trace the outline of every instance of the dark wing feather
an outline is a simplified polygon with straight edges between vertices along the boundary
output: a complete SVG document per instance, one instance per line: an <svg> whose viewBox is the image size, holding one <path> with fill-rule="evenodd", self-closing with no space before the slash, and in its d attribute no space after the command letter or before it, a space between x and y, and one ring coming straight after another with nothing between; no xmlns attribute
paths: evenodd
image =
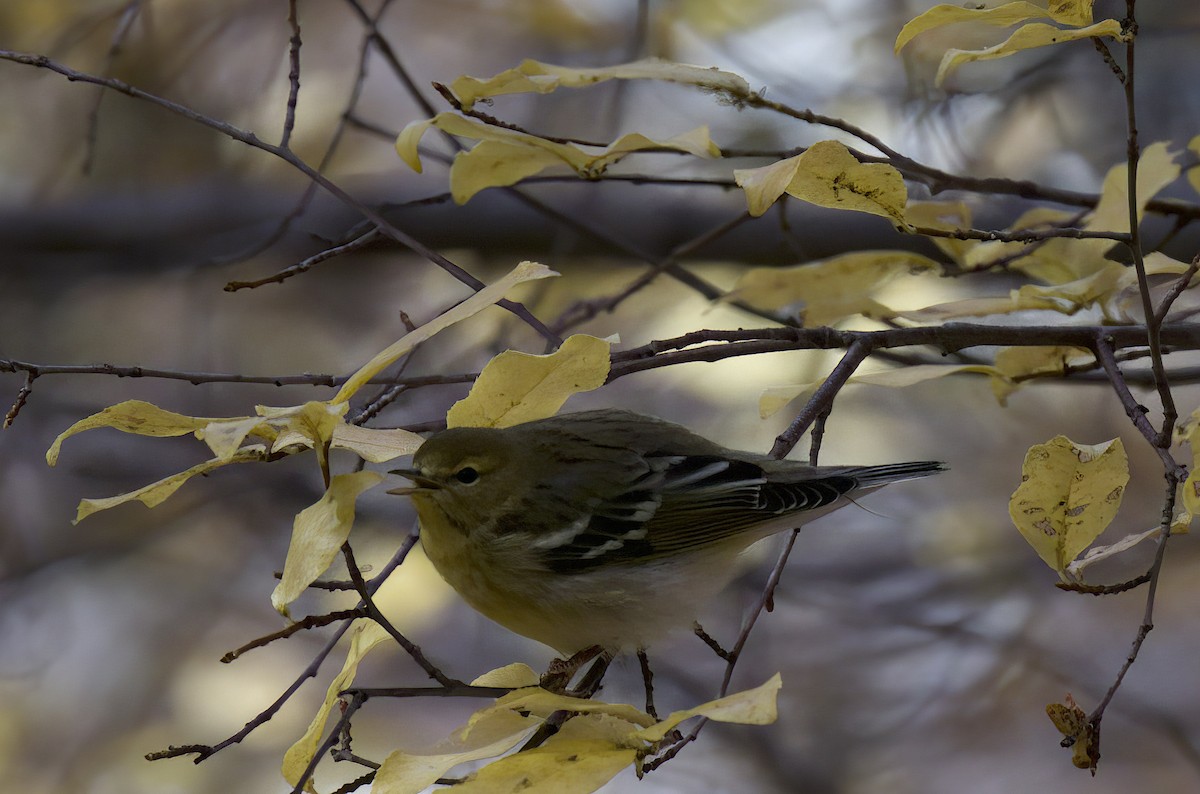
<svg viewBox="0 0 1200 794"><path fill-rule="evenodd" d="M720 542L785 515L828 506L857 485L855 478L838 471L797 482L772 482L759 464L712 455L648 455L649 470L612 497L598 500L569 528L540 542L546 564L557 573L573 573L631 560L660 558Z"/></svg>

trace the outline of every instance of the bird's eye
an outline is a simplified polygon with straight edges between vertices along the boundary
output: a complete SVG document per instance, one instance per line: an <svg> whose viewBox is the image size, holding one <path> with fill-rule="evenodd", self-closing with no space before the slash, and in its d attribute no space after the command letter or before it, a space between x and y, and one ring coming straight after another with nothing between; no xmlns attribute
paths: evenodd
<svg viewBox="0 0 1200 794"><path fill-rule="evenodd" d="M454 475L455 479L461 483L469 485L475 483L479 478L479 474L476 469L468 466L457 471Z"/></svg>

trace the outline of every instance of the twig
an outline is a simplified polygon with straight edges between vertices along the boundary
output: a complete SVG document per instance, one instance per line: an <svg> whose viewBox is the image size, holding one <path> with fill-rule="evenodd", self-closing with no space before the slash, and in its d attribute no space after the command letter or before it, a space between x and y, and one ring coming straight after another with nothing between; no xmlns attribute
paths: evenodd
<svg viewBox="0 0 1200 794"><path fill-rule="evenodd" d="M773 600L775 590L801 529L797 528L790 533L768 578L758 600L746 618L735 644L727 653L727 661L725 673L717 697L723 697L727 694L737 662L759 617ZM676 756L686 745L696 740L709 719L702 716L691 732L672 745L662 754L642 767L643 772L652 771Z"/></svg>
<svg viewBox="0 0 1200 794"><path fill-rule="evenodd" d="M43 364L0 358L0 372L22 372L35 378L50 375L104 375L125 378L148 378L186 381L196 385L211 383L232 383L273 385L279 387L297 385L338 388L350 378L346 375L316 374L267 375L259 376L234 373L155 369L137 366L122 366L107 364L73 365ZM367 382L378 385L402 385L410 389L431 386L471 383L478 377L478 373L417 376L401 379L394 375L378 376Z"/></svg>
<svg viewBox="0 0 1200 794"><path fill-rule="evenodd" d="M770 456L779 459L789 454L803 434L818 416L827 415L837 394L871 351L870 343L862 338L853 343L833 370L816 390L804 407L785 431L778 436L770 452Z"/></svg>
<svg viewBox="0 0 1200 794"><path fill-rule="evenodd" d="M348 621L339 628L304 670L274 702L251 720L239 731L216 745L193 744L169 747L165 750L146 754L146 759L151 761L188 755L195 755L194 763L199 763L233 744L239 743L256 729L270 720L274 715L298 690L307 679L315 677L324 661L351 626L352 621ZM382 569L367 585L367 591L373 594L405 559L418 539L418 534L414 529Z"/></svg>
<svg viewBox="0 0 1200 794"><path fill-rule="evenodd" d="M431 663L418 646L411 642L392 625L377 607L357 565L352 549L347 541L340 546L348 571L369 617L381 626L413 659L429 676L443 686L461 685L463 683L445 675L441 670Z"/></svg>
<svg viewBox="0 0 1200 794"><path fill-rule="evenodd" d="M105 59L103 71L104 75L110 75L126 38L131 30L142 9L142 0L129 0L121 11L117 26L114 30ZM95 161L99 127L99 113L106 92L101 89L96 92L95 100L87 116L87 130L85 136L85 156L80 170L85 176L90 175Z"/></svg>
<svg viewBox="0 0 1200 794"><path fill-rule="evenodd" d="M302 44L300 27L297 12L297 0L288 0L288 22L291 32L289 43L289 91L286 106L284 125L279 146L283 149L288 149L295 123L295 115L300 87L300 51Z"/></svg>
<svg viewBox="0 0 1200 794"><path fill-rule="evenodd" d="M156 105L216 131L230 138L273 155L295 168L328 192L372 222L382 233L417 253L475 291L485 288L484 283L447 258L389 222L373 208L352 196L288 149L262 141L255 134L197 112L188 107L112 78L106 78L72 69L43 55L5 50L0 50L0 59L57 72L69 80L95 84ZM562 341L522 304L503 298L495 304L516 315L554 345Z"/></svg>
<svg viewBox="0 0 1200 794"><path fill-rule="evenodd" d="M365 233L346 243L329 247L271 275L248 281L230 281L222 288L227 292L234 292L242 289L255 288L272 283L282 283L287 279L307 271L316 265L339 256L365 248L379 240L381 235L378 229L373 228Z"/></svg>
<svg viewBox="0 0 1200 794"><path fill-rule="evenodd" d="M24 383L19 390L12 405L6 414L3 421L2 427L6 429L11 426L17 416L22 408L26 403L28 398L32 391L33 382L38 375L34 372L26 370Z"/></svg>
<svg viewBox="0 0 1200 794"><path fill-rule="evenodd" d="M1091 348L1108 376L1110 382L1129 418L1158 454L1168 475L1174 478L1176 482L1182 482L1186 477L1186 472L1172 457L1169 449L1162 446L1159 442L1159 433L1151 424L1146 415L1146 409L1140 405L1130 391L1113 356L1113 345L1109 337L1102 333L1098 334Z"/></svg>
<svg viewBox="0 0 1200 794"><path fill-rule="evenodd" d="M366 610L361 608L337 611L321 615L311 615L280 630L257 638L230 652L221 657L220 662L225 663L231 663L249 651L266 645L278 639L284 639L300 631L321 627L342 620L351 620L366 616Z"/></svg>

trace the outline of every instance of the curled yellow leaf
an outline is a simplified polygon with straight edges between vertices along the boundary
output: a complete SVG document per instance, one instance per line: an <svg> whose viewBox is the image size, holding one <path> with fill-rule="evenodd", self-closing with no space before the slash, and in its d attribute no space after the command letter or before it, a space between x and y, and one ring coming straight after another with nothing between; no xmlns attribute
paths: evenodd
<svg viewBox="0 0 1200 794"><path fill-rule="evenodd" d="M745 192L750 215L761 216L784 193L821 207L858 211L886 217L905 229L909 226L904 216L907 194L902 175L893 166L880 163L860 163L843 143L831 140L816 143L802 154L760 168L734 170L735 181Z"/></svg>
<svg viewBox="0 0 1200 794"><path fill-rule="evenodd" d="M133 491L111 497L81 500L73 523L77 523L94 513L133 501L140 501L149 508L153 508L171 496L188 480L198 475L203 475L228 464L260 461L265 459L267 454L265 448L260 446L245 447L227 458L215 458L196 465Z"/></svg>
<svg viewBox="0 0 1200 794"><path fill-rule="evenodd" d="M354 522L356 498L364 491L383 481L383 475L378 472L366 470L333 476L329 486L319 501L297 514L282 576L271 597L272 604L278 612L286 614L287 608L316 578L328 568L348 536Z"/></svg>
<svg viewBox="0 0 1200 794"><path fill-rule="evenodd" d="M1083 39L1106 37L1120 40L1124 38L1121 23L1113 18L1080 28L1063 28L1044 23L1030 23L1019 28L1004 41L994 46L975 50L950 49L944 54L934 82L940 87L949 74L961 66L971 62L1001 58L1026 50Z"/></svg>
<svg viewBox="0 0 1200 794"><path fill-rule="evenodd" d="M358 620L351 629L351 643L342 669L329 685L324 700L303 736L292 745L285 753L281 771L289 785L295 786L315 754L321 739L327 719L341 692L351 685L363 657L390 636L380 625L372 621ZM310 780L305 791L315 791Z"/></svg>
<svg viewBox="0 0 1200 794"><path fill-rule="evenodd" d="M451 90L465 108L470 109L479 99L514 93L529 93L548 94L560 88L574 88L587 87L613 79L630 80L657 80L696 86L702 89L726 92L736 97L746 97L750 92L749 85L739 75L717 69L672 62L656 58L649 58L633 62L598 68L572 68L530 60L523 61L518 67L507 70L489 78L459 77L452 82Z"/></svg>
<svg viewBox="0 0 1200 794"><path fill-rule="evenodd" d="M127 433L157 437L172 437L192 433L205 427L208 423L221 420L183 415L163 409L151 403L138 400L129 400L111 406L76 422L57 436L46 454L47 463L51 466L57 465L62 443L68 438L86 430L108 427Z"/></svg>

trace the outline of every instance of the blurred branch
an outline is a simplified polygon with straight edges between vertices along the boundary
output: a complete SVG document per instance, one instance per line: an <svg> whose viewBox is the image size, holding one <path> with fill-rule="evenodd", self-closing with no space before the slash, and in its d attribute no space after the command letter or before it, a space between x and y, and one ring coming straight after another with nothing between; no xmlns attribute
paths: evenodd
<svg viewBox="0 0 1200 794"><path fill-rule="evenodd" d="M382 233L417 253L439 267L470 288L477 291L485 287L484 283L448 259L390 223L371 207L352 196L288 149L264 142L253 133L212 118L183 105L143 90L122 81L90 74L72 69L43 55L0 50L0 59L57 72L71 81L92 83L159 106L192 121L208 127L228 137L273 155L297 169L328 192L361 214L377 226ZM556 345L562 341L520 303L504 299L496 303L523 320L552 344Z"/></svg>

